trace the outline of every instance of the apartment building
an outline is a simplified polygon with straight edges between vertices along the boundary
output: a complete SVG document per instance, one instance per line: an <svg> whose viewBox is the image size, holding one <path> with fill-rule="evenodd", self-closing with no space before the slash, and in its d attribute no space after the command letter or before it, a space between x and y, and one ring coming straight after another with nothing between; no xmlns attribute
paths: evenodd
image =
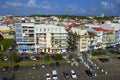
<svg viewBox="0 0 120 80"><path fill-rule="evenodd" d="M30 53L37 52L35 53L44 52L53 52L55 53L66 52L67 46L67 33L68 33L65 29L65 28L61 26L52 25L48 24L50 25L42 24L26 23L17 23L16 26L16 41L18 45L18 52L21 53L26 52Z"/></svg>
<svg viewBox="0 0 120 80"><path fill-rule="evenodd" d="M120 44L120 30L116 30L118 31L115 31L115 35L114 44L116 45Z"/></svg>
<svg viewBox="0 0 120 80"><path fill-rule="evenodd" d="M75 36L80 39L78 40L77 41L78 44L77 45L79 53L80 52L87 51L88 41L88 34L87 30L81 30L78 28L71 28L71 30L72 32L77 34L78 35L80 36Z"/></svg>
<svg viewBox="0 0 120 80"><path fill-rule="evenodd" d="M88 42L88 46L87 50L90 51L92 51L96 49L97 36L97 34L93 32L89 32L88 30L88 35L89 37Z"/></svg>

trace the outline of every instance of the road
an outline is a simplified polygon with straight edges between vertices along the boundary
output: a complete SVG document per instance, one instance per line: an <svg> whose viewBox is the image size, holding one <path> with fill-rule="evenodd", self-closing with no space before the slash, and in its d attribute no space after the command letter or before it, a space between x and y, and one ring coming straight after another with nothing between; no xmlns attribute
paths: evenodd
<svg viewBox="0 0 120 80"><path fill-rule="evenodd" d="M39 66L41 65L38 65L36 70L32 70L32 67L19 67L21 68L17 71L14 71L13 68L10 68L8 71L4 72L0 71L0 76L5 77L9 78L8 79L12 78L15 73L15 80L45 80L45 75L46 73L50 73L50 75L52 70L57 70L58 76L58 80L65 80L64 76L63 75L63 71L68 70L75 70L75 71L77 75L77 79L75 80L119 80L120 78L120 60L116 58L112 58L114 59L110 59L110 62L104 63L102 63L99 61L98 60L94 61L93 62L97 64L98 67L99 65L99 69L95 69L94 71L97 75L96 77L92 77L92 78L87 76L85 72L86 68L87 69L83 63L79 63L79 65L77 66L71 66L70 64L66 63L61 64L61 66L59 67L50 67L50 65L47 65L45 69L43 69ZM107 75L103 74L105 73L100 71L103 69L105 71L109 72L108 73ZM69 79L72 80L74 79ZM52 75L51 76L52 78Z"/></svg>

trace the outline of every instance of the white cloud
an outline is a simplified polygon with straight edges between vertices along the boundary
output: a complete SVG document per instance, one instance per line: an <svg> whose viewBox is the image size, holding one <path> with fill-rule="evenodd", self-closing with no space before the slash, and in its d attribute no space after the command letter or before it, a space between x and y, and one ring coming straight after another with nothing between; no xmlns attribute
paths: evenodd
<svg viewBox="0 0 120 80"><path fill-rule="evenodd" d="M39 4L36 3L36 0L28 0L28 2L27 3L23 3L16 1L12 1L14 2L7 1L4 5L3 3L3 8L6 8L10 6L17 7L21 7L21 6L25 7L34 8L38 8L47 9L51 9L51 8L50 4L46 1L44 1Z"/></svg>
<svg viewBox="0 0 120 80"><path fill-rule="evenodd" d="M50 4L46 1L43 1L40 5L41 8L47 9L51 9L51 8Z"/></svg>
<svg viewBox="0 0 120 80"><path fill-rule="evenodd" d="M27 3L27 7L38 7L37 3L36 5L36 0L29 0Z"/></svg>
<svg viewBox="0 0 120 80"><path fill-rule="evenodd" d="M85 13L86 11L86 9L81 8L80 11L81 13Z"/></svg>
<svg viewBox="0 0 120 80"><path fill-rule="evenodd" d="M77 6L72 4L69 4L66 6L67 10L73 11L77 10Z"/></svg>
<svg viewBox="0 0 120 80"><path fill-rule="evenodd" d="M17 2L8 2L8 0L5 4L8 6L22 6L24 4Z"/></svg>
<svg viewBox="0 0 120 80"><path fill-rule="evenodd" d="M115 7L116 6L112 3L104 1L103 2L102 0L101 5L103 9L108 9L113 10Z"/></svg>

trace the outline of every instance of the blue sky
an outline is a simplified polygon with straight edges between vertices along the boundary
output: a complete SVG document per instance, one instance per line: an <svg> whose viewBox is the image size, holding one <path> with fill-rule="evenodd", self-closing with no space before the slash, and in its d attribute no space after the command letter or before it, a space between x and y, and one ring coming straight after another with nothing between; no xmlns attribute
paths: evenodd
<svg viewBox="0 0 120 80"><path fill-rule="evenodd" d="M0 0L0 15L7 15L9 14L19 16L19 15L23 15L40 14L48 14L46 15L50 14L63 15L83 15L81 16L86 15L101 15L99 14L103 13L108 16L109 15L120 15L120 0Z"/></svg>

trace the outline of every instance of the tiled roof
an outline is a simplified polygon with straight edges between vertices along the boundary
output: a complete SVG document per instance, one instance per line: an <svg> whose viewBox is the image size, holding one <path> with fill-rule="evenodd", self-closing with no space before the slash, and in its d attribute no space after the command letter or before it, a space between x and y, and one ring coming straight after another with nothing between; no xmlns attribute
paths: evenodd
<svg viewBox="0 0 120 80"><path fill-rule="evenodd" d="M94 27L93 29L97 31L101 31L110 33L111 35L113 32L113 30L109 30L99 27Z"/></svg>

